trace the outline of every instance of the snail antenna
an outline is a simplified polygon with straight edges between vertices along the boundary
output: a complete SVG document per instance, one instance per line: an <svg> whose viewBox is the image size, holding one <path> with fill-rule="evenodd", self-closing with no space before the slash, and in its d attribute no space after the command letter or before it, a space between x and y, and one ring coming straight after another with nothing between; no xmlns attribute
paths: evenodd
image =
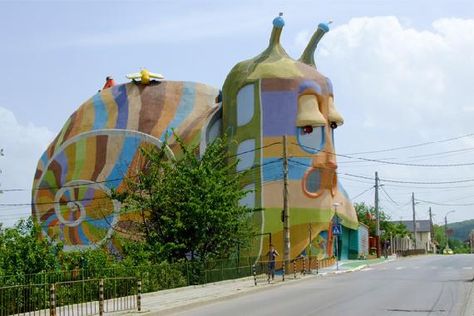
<svg viewBox="0 0 474 316"><path fill-rule="evenodd" d="M314 54L318 44L324 35L328 32L329 32L329 24L334 23L332 22L334 21L330 20L326 23L321 23L319 24L317 29L314 33L299 60L299 61L311 66L316 67L315 61L314 58Z"/></svg>

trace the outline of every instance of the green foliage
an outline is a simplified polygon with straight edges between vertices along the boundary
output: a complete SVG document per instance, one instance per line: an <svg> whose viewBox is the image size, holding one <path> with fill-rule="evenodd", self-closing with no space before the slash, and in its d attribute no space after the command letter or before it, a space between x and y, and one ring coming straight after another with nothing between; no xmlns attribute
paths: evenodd
<svg viewBox="0 0 474 316"><path fill-rule="evenodd" d="M146 159L145 168L132 180L127 182L126 188L122 191L113 193L113 197L121 201L126 211L141 211L143 223L142 231L145 237L147 251L153 254L151 261L158 262L165 260L171 262L188 258L205 261L228 256L236 252L239 244L242 248L249 243L252 234L249 222L249 216L253 210L241 205L237 202L247 194L241 188L241 182L244 174L235 172L236 161L230 164L227 158L226 137L219 138L209 145L201 158L196 155L198 148L185 145L179 138L177 141L181 155L178 160L169 160L166 154L167 143L159 149L153 148L143 149L142 153Z"/></svg>
<svg viewBox="0 0 474 316"><path fill-rule="evenodd" d="M434 224L433 226L434 234L434 240L437 244L439 249L444 249L446 246L446 238L445 233L444 226L442 226Z"/></svg>
<svg viewBox="0 0 474 316"><path fill-rule="evenodd" d="M470 253L470 247L466 244L459 240L455 239L449 239L449 248L452 249L455 254L468 253Z"/></svg>
<svg viewBox="0 0 474 316"><path fill-rule="evenodd" d="M85 250L78 251L60 252L59 258L61 269L66 270L81 269L85 269L91 271L95 271L109 268L113 266L115 262L114 258L110 256L107 252L101 249L89 249Z"/></svg>
<svg viewBox="0 0 474 316"><path fill-rule="evenodd" d="M434 231L434 237L435 241L438 245L439 249L442 250L446 248L446 243L447 239L446 238L445 229L444 225L435 225L437 224L433 225ZM470 251L469 246L465 244L461 241L455 238L452 238L448 236L449 241L448 242L449 248L453 250L454 253L469 253ZM448 228L449 230L449 226L448 224Z"/></svg>
<svg viewBox="0 0 474 316"><path fill-rule="evenodd" d="M40 238L40 229L31 219L19 221L13 228L0 229L0 275L23 274L37 273L43 271L58 269L58 264L57 257L62 247L61 245L54 245L45 239Z"/></svg>
<svg viewBox="0 0 474 316"><path fill-rule="evenodd" d="M460 241L464 241L468 239L471 231L474 230L474 219L470 219L472 220L467 220L459 222L451 223L448 224L448 229L452 229L453 233L450 237L451 238L456 239Z"/></svg>
<svg viewBox="0 0 474 316"><path fill-rule="evenodd" d="M384 232L381 236L382 240L388 239L392 236L404 237L409 235L409 232L403 224L394 222L390 222L390 217L383 210L379 209L380 229ZM366 204L363 202L361 203L355 203L354 205L358 218L359 222L364 224L369 227L369 234L375 237L376 229L376 214L375 207Z"/></svg>

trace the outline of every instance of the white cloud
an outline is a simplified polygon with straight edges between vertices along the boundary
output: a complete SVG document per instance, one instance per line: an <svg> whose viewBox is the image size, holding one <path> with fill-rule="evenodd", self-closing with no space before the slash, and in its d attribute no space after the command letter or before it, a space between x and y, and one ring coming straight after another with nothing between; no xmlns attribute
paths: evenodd
<svg viewBox="0 0 474 316"><path fill-rule="evenodd" d="M474 77L474 20L447 18L436 20L428 30L415 29L400 22L397 17L356 17L347 23L331 30L321 42L316 57L319 70L331 79L334 85L337 106L345 118L345 125L338 129L336 141L339 153L347 153L394 147L457 136L474 132L472 121L474 90L472 86ZM415 168L390 166L370 163L339 164L342 171L372 176L377 169L381 177L417 181L444 181L453 179L474 178L473 166L454 168ZM408 156L433 153L472 147L474 138L466 138L456 141L421 147L409 150L367 155L372 158L392 157L396 161L409 161ZM457 197L474 191L472 187L450 192L417 188L396 189L386 186L387 190L404 202L409 199L411 191L420 191L418 199L456 203ZM466 151L449 155L434 156L423 159L418 163L437 164L472 162L472 152ZM312 33L303 29L295 38L294 44L301 52ZM402 209L385 201L385 206L395 211L393 218L399 219L397 212L408 219L411 214L409 204ZM457 207L457 212L451 216L459 219L472 218L472 207ZM351 187L348 191L354 196L370 184L345 182ZM441 217L447 207L433 206ZM369 193L365 198L372 203L373 199ZM426 218L425 210L418 218Z"/></svg>
<svg viewBox="0 0 474 316"><path fill-rule="evenodd" d="M21 203L29 203L31 199L31 188L37 163L40 157L51 141L54 135L51 131L44 127L36 126L30 123L24 124L18 122L14 114L6 108L0 107L0 148L4 148L4 156L0 156L0 168L2 172L0 175L0 190L15 189L24 189L27 191L13 192L5 192L0 195L0 204ZM0 222L10 224L23 215L28 216L31 210L28 206L19 207L5 206L0 206Z"/></svg>

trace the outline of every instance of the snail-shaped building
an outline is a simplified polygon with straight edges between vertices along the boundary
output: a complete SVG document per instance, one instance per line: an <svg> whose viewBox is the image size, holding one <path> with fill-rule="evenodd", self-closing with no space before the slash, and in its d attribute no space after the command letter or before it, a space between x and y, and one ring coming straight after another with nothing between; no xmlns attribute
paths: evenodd
<svg viewBox="0 0 474 316"><path fill-rule="evenodd" d="M121 212L121 203L107 198L110 191L123 185L124 178L132 176L141 165L139 147L143 145L160 146L172 129L188 144L199 145L202 153L208 143L225 132L231 141L230 156L238 158L237 171L249 170L243 186L251 192L240 202L263 211L256 212L252 220L261 233L252 250L252 255L264 255L270 238L277 249L283 249L283 229L281 218L283 199L282 147L285 135L288 160L288 195L290 242L290 259L308 251L321 257L333 254L331 225L336 214L344 228L340 250L344 254L357 251L356 239L358 224L356 213L345 192L338 182L336 170L337 166L334 145L334 130L344 122L335 107L331 80L317 72L313 56L318 42L329 29L327 24L321 23L298 61L288 56L279 42L284 23L281 15L273 20L273 28L268 48L255 58L238 63L230 72L221 91L201 83L165 81L155 81L148 84L133 82L104 89L83 104L71 117L40 159L34 179L32 196L33 214L41 226L45 236L62 241L67 248L77 249L105 244L114 250L114 234L124 234L140 220L138 214ZM175 143L172 136L168 141L168 155L175 155Z"/></svg>

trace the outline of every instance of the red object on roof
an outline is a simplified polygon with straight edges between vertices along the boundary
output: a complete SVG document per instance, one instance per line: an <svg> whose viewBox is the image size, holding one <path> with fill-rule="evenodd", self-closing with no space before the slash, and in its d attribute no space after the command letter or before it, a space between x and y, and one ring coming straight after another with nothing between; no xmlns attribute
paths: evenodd
<svg viewBox="0 0 474 316"><path fill-rule="evenodd" d="M106 89L114 86L115 84L115 82L111 76L107 76L106 78L106 82L103 87L102 89Z"/></svg>

